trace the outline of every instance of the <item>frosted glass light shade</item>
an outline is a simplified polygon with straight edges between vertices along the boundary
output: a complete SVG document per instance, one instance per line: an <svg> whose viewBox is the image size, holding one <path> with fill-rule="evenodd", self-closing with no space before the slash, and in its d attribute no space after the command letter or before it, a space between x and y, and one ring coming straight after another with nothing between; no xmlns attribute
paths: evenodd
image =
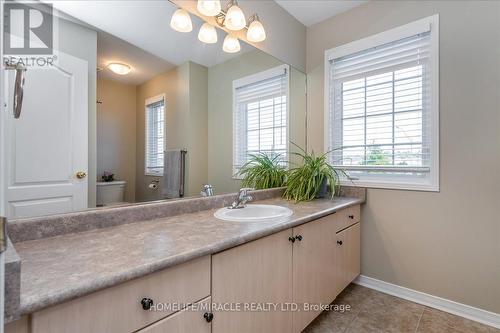
<svg viewBox="0 0 500 333"><path fill-rule="evenodd" d="M228 53L235 53L240 51L241 47L238 39L232 36L228 35L227 35L224 40L223 45L223 51L227 52Z"/></svg>
<svg viewBox="0 0 500 333"><path fill-rule="evenodd" d="M171 28L179 32L191 32L192 30L192 22L188 12L182 9L177 9L172 16L170 24Z"/></svg>
<svg viewBox="0 0 500 333"><path fill-rule="evenodd" d="M221 12L221 5L220 0L198 0L197 5L197 10L202 14L206 16L215 16Z"/></svg>
<svg viewBox="0 0 500 333"><path fill-rule="evenodd" d="M131 67L129 65L121 63L111 63L106 66L113 72L120 75L125 75L129 73L131 71Z"/></svg>
<svg viewBox="0 0 500 333"><path fill-rule="evenodd" d="M247 39L251 42L260 42L265 40L266 38L266 34L263 26L261 22L257 20L254 20L250 25L247 32Z"/></svg>
<svg viewBox="0 0 500 333"><path fill-rule="evenodd" d="M212 44L217 42L217 33L216 28L208 23L204 23L201 27L198 34L198 39L203 42L205 43Z"/></svg>
<svg viewBox="0 0 500 333"><path fill-rule="evenodd" d="M236 5L232 5L228 10L226 14L226 19L225 17L224 25L227 29L235 31L243 29L246 25L246 20L243 11Z"/></svg>

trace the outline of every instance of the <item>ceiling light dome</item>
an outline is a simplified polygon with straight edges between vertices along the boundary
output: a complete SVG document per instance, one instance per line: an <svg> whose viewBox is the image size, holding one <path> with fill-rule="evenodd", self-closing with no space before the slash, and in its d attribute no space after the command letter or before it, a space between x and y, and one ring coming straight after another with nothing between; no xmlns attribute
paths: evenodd
<svg viewBox="0 0 500 333"><path fill-rule="evenodd" d="M198 0L197 5L197 10L202 14L206 16L215 16L221 12L221 5L220 0Z"/></svg>
<svg viewBox="0 0 500 333"><path fill-rule="evenodd" d="M243 29L246 25L246 20L243 12L237 5L235 1L234 4L228 9L224 23L224 25L227 29L236 31L239 30Z"/></svg>
<svg viewBox="0 0 500 333"><path fill-rule="evenodd" d="M235 53L240 51L241 47L238 39L232 36L228 35L227 35L224 40L223 45L223 51L227 52L228 53Z"/></svg>
<svg viewBox="0 0 500 333"><path fill-rule="evenodd" d="M265 40L266 38L266 33L262 24L259 19L257 15L256 14L254 19L250 24L247 33L247 40L251 42L261 42Z"/></svg>
<svg viewBox="0 0 500 333"><path fill-rule="evenodd" d="M198 34L198 39L203 42L205 43L212 44L217 42L217 33L216 28L208 23L204 23L201 27Z"/></svg>
<svg viewBox="0 0 500 333"><path fill-rule="evenodd" d="M116 74L121 75L125 75L131 72L131 68L129 65L121 63L111 63L106 66L110 69L110 70Z"/></svg>
<svg viewBox="0 0 500 333"><path fill-rule="evenodd" d="M179 32L191 32L192 30L192 22L188 12L182 9L177 9L172 16L170 24L171 28Z"/></svg>

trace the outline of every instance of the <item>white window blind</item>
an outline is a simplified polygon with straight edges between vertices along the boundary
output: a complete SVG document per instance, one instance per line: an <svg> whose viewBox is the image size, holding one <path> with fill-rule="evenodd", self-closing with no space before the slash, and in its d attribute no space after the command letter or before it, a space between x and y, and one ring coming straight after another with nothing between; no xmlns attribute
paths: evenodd
<svg viewBox="0 0 500 333"><path fill-rule="evenodd" d="M163 96L150 99L146 103L146 142L145 171L146 175L163 175L165 143L165 104Z"/></svg>
<svg viewBox="0 0 500 333"><path fill-rule="evenodd" d="M288 147L288 89L289 71L288 66L280 66L233 82L233 97L234 101L233 114L233 174L236 175L240 167L244 165L252 154L264 153L273 156L279 155L284 165L288 159L287 153Z"/></svg>
<svg viewBox="0 0 500 333"><path fill-rule="evenodd" d="M434 131L437 124L433 102L433 86L431 70L435 70L431 57L431 31L426 31L339 57L329 57L327 73L329 82L328 116L329 122L328 145L332 164L349 171L350 175L364 185L376 184L382 187L401 187L429 189L435 187L429 183L437 178L433 175L437 157L435 150L437 138Z"/></svg>

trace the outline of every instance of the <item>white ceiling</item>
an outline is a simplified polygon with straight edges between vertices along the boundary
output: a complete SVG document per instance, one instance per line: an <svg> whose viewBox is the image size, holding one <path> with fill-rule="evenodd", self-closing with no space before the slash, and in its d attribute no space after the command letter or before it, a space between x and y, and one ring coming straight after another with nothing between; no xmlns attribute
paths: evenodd
<svg viewBox="0 0 500 333"><path fill-rule="evenodd" d="M130 82L138 82L147 78L148 73L158 73L159 67L171 65L175 66L190 61L209 67L223 62L254 49L253 47L241 41L241 51L234 54L225 53L222 49L222 43L226 33L218 28L218 44L207 44L200 42L197 38L197 33L203 22L200 18L191 15L194 30L189 33L179 33L170 28L169 24L172 14L178 7L166 0L95 1L75 0L51 2L55 8L93 27L98 31L107 33L98 35L98 49L100 66L107 61L123 59L130 59L130 65L140 71ZM115 74L113 78L123 81L128 75L118 78ZM159 61L164 60L166 64Z"/></svg>
<svg viewBox="0 0 500 333"><path fill-rule="evenodd" d="M275 0L278 4L303 24L308 27L317 23L367 2L369 0Z"/></svg>
<svg viewBox="0 0 500 333"><path fill-rule="evenodd" d="M107 33L99 31L97 41L97 66L101 69L98 73L98 77L118 81L127 84L138 85L145 82L151 78L166 71L176 66L116 37ZM119 75L114 73L106 67L109 63L118 62L130 65L132 69L130 73L126 75Z"/></svg>

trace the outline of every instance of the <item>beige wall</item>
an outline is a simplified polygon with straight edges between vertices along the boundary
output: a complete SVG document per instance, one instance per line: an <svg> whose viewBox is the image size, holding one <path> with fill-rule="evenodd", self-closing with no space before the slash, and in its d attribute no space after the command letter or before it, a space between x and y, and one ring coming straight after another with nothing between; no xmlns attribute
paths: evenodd
<svg viewBox="0 0 500 333"><path fill-rule="evenodd" d="M500 71L500 2L461 1L371 1L366 4L309 28L307 34L308 106L308 132L310 145L319 149L323 146L323 66L324 50L435 14L440 14L440 163L441 191L437 193L370 189L362 218L362 274L378 279L494 312L500 313L500 220L498 207L500 203L500 109L499 101Z"/></svg>
<svg viewBox="0 0 500 333"><path fill-rule="evenodd" d="M165 107L166 113L166 149L178 149L185 148L189 151L186 156L186 167L185 196L191 196L199 194L202 184L206 182L207 174L206 150L207 134L206 124L207 114L207 90L206 67L188 62L157 76L137 87L137 106L136 119L137 129L136 170L136 201L142 201L157 200L161 198L161 177L146 176L144 172L145 144L145 99L165 93L166 99ZM148 184L154 179L160 179L160 187L157 191L149 189Z"/></svg>
<svg viewBox="0 0 500 333"><path fill-rule="evenodd" d="M232 102L232 84L234 80L266 70L284 64L275 58L259 50L245 53L238 57L212 67L208 68L208 180L215 188L216 193L224 193L237 191L241 184L240 181L232 179ZM292 68L291 73L290 96L290 139L301 146L305 146L305 109L306 105L305 92L305 74Z"/></svg>
<svg viewBox="0 0 500 333"><path fill-rule="evenodd" d="M97 79L97 99L103 103L97 105L97 176L99 180L104 171L113 172L116 180L123 180L127 182L124 201L129 202L134 202L135 198L136 138L136 85L129 85L105 79Z"/></svg>

